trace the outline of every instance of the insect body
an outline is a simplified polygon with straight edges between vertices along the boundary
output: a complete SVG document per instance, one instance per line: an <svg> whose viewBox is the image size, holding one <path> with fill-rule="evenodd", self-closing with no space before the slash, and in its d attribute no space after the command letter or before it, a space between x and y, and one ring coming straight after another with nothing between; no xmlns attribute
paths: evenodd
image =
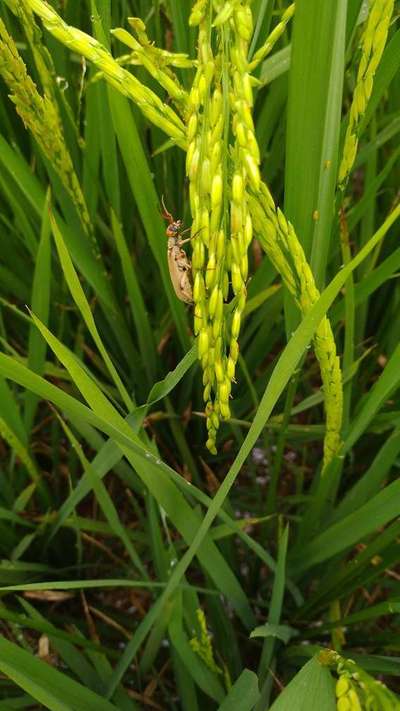
<svg viewBox="0 0 400 711"><path fill-rule="evenodd" d="M166 230L166 234L168 238L168 263L171 279L175 292L179 299L187 303L193 303L192 276L192 269L191 262L182 248L183 244L190 240L190 238L182 240L182 236L187 230L182 231L182 220L175 220L166 208L163 199L162 201L164 218L168 220L168 225Z"/></svg>

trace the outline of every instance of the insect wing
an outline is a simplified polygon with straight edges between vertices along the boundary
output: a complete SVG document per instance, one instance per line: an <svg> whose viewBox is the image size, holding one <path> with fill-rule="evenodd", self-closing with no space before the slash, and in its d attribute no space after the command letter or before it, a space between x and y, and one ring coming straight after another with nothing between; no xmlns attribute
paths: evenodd
<svg viewBox="0 0 400 711"><path fill-rule="evenodd" d="M178 298L186 303L193 303L193 296L191 278L191 264L183 250L177 245L168 250L168 264L172 283L176 294Z"/></svg>

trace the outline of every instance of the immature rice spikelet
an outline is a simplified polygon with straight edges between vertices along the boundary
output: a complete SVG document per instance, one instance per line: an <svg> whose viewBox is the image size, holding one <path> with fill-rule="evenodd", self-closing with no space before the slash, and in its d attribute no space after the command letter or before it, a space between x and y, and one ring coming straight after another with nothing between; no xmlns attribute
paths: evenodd
<svg viewBox="0 0 400 711"><path fill-rule="evenodd" d="M400 711L400 702L392 692L381 682L372 677L352 660L343 657L331 650L325 650L319 654L320 664L332 667L339 676L336 685L337 711Z"/></svg>
<svg viewBox="0 0 400 711"><path fill-rule="evenodd" d="M356 690L351 682L351 679L347 676L340 676L336 684L336 688L337 706L336 704L337 711L358 711L362 711L362 707L358 696Z"/></svg>
<svg viewBox="0 0 400 711"><path fill-rule="evenodd" d="M219 409L213 401L212 395L221 376L223 352L223 338L221 332L223 321L223 302L222 283L224 272L225 239L221 227L223 184L223 168L221 163L223 120L219 60L213 56L210 40L210 31L207 16L203 16L199 23L198 54L198 69L190 94L190 112L187 131L187 137L189 144L187 156L187 171L190 182L190 202L193 221L192 229L193 245L192 266L193 270L194 326L195 333L198 337L198 354L203 370L204 399L206 406L208 437L207 447L216 454L215 439L219 423Z"/></svg>
<svg viewBox="0 0 400 711"><path fill-rule="evenodd" d="M207 7L209 0L197 0L193 5L189 19L189 25L194 26L198 26L205 18Z"/></svg>
<svg viewBox="0 0 400 711"><path fill-rule="evenodd" d="M55 80L55 71L53 61L50 53L42 40L42 34L36 22L33 14L26 0L20 0L14 9L22 24L31 50L44 92L48 96L56 102Z"/></svg>
<svg viewBox="0 0 400 711"><path fill-rule="evenodd" d="M372 92L374 76L382 55L386 42L394 5L394 0L371 0L370 10L361 42L361 60L358 68L357 79L350 110L349 123L346 132L342 158L338 178L339 186L344 189L355 160L358 144L358 130Z"/></svg>
<svg viewBox="0 0 400 711"><path fill-rule="evenodd" d="M67 24L48 3L43 0L25 0L35 14L40 16L44 25L49 32L73 51L84 56L102 72L106 80L124 95L132 99L138 106L142 112L152 123L160 128L174 141L182 148L186 148L185 129L183 121L169 105L161 100L153 91L143 84L128 71L124 69L105 47L93 37L78 29Z"/></svg>
<svg viewBox="0 0 400 711"><path fill-rule="evenodd" d="M182 68L191 67L192 63L185 54L175 55L157 47L151 42L147 36L145 24L140 18L129 18L129 23L139 39L137 39L124 28L118 28L111 30L112 34L129 47L132 51L131 59L133 63L142 65L149 73L168 93L177 107L180 114L185 116L187 112L188 97L187 93L180 83L175 73L170 69L169 65L173 63Z"/></svg>
<svg viewBox="0 0 400 711"><path fill-rule="evenodd" d="M253 219L262 244L304 314L320 298L311 271L293 228L275 204L266 186L260 182L259 165L260 158L252 117L252 83L247 59L253 27L249 3L245 0L212 3L217 15L212 18L210 5L198 1L193 10L192 24L199 23L198 70L191 92L192 111L188 123L187 137L189 144L187 159L194 238L193 257L195 315L195 332L198 336L198 354L202 364L208 433L207 447L215 453L215 441L220 419L230 417L229 400L239 352L238 339L242 316L246 301L246 283L248 276L248 249L253 233ZM327 428L324 445L324 464L328 463L339 449L342 412L342 385L339 361L329 321L325 316L314 336L315 351L320 364L324 388ZM272 41L277 39L295 10L291 5L274 31ZM222 304L228 299L229 281L235 298L230 320ZM219 38L216 55L212 56L211 43L212 28L216 28ZM229 147L226 142L228 124L232 127L233 142ZM229 68L227 86L226 66ZM230 115L226 103L228 98Z"/></svg>
<svg viewBox="0 0 400 711"><path fill-rule="evenodd" d="M280 21L274 28L261 48L255 52L252 60L249 65L249 71L253 71L267 56L271 51L274 46L285 30L288 23L294 15L295 9L295 3L292 3L283 13Z"/></svg>
<svg viewBox="0 0 400 711"><path fill-rule="evenodd" d="M233 170L231 189L230 220L229 264L233 289L236 299L231 325L229 354L227 366L228 375L233 379L239 352L238 339L241 320L247 297L246 283L248 276L248 248L252 238L252 221L247 202L247 187L250 186L257 194L260 184L260 175L259 170L260 154L256 139L252 115L253 100L252 79L248 71L247 59L250 41L253 31L252 13L248 2L236 2L231 17L235 27L234 40L230 47L231 70L231 84L230 99L232 115L232 126L234 141L232 156Z"/></svg>

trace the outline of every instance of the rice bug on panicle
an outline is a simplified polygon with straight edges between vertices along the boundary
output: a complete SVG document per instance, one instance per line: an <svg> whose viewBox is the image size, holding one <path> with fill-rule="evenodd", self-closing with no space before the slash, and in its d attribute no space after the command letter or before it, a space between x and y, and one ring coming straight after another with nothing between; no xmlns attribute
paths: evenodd
<svg viewBox="0 0 400 711"><path fill-rule="evenodd" d="M162 196L163 216L169 223L166 229L166 235L168 238L168 263L171 280L176 294L178 298L186 303L193 304L192 275L192 266L189 258L181 247L192 238L182 239L182 235L191 230L191 227L182 231L183 223L181 219L175 220L166 207Z"/></svg>

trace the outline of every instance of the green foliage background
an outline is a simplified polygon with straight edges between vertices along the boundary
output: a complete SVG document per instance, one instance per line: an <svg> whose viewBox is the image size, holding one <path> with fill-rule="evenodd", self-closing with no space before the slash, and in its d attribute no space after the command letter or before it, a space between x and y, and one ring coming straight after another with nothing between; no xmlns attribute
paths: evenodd
<svg viewBox="0 0 400 711"><path fill-rule="evenodd" d="M294 17L259 70L254 113L263 179L295 228L323 296L302 316L258 241L250 249L250 274L231 418L220 427L217 456L206 451L201 379L192 332L192 310L176 299L168 274L165 227L160 209L161 195L172 214L190 225L184 153L128 99L28 13L35 1L23 3L27 14L20 16L14 0L1 0L0 15L44 101L32 100L34 88L21 74L17 83L32 111L21 121L5 81L0 84L0 435L0 625L0 708L202 710L335 709L334 678L341 677L343 695L357 688L360 708L398 708L399 537L400 365L399 225L400 37L397 3L369 102L357 128L360 145L344 198L335 183L360 59L359 44L367 7L359 0L322 3L318 0L298 0ZM126 50L109 30L127 26L127 17L140 17L157 46L196 57L196 29L188 26L190 4L172 0L54 2L50 3L69 25L92 34L118 57ZM321 477L325 424L319 366L309 345L326 312L331 320L344 377L344 421L341 448ZM254 0L253 52L261 46L290 3ZM164 89L138 64L128 69L169 106ZM341 244L338 210L343 203L349 230L349 243ZM177 69L185 90L190 88L194 69ZM54 107L58 106L65 142L60 144ZM0 55L0 74L7 72L4 47ZM359 666L360 691L349 658ZM331 160L333 180L325 177L326 160Z"/></svg>

